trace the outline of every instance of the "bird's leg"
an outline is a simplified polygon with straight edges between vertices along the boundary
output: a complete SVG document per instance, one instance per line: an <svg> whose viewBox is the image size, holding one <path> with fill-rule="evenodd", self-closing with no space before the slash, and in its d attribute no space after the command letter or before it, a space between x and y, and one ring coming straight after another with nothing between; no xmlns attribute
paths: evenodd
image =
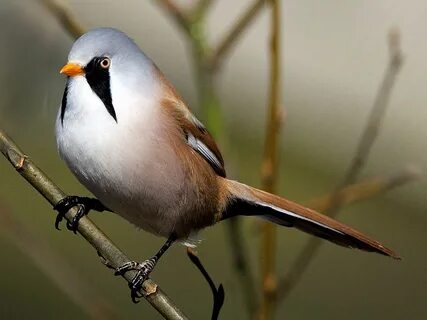
<svg viewBox="0 0 427 320"><path fill-rule="evenodd" d="M67 222L67 228L75 233L76 233L77 228L79 220L91 210L95 210L100 212L105 211L112 211L104 206L98 199L86 197L74 196L67 196L61 200L52 208L58 212L55 223L55 227L59 230L59 224L63 219L66 213L74 206L78 206L78 210L76 214L71 221Z"/></svg>
<svg viewBox="0 0 427 320"><path fill-rule="evenodd" d="M155 255L149 259L139 263L135 261L130 261L117 268L116 269L115 275L122 275L126 272L132 270L136 270L137 272L133 279L129 282L129 286L131 290L131 296L133 303L138 303L137 298L141 298L139 291L141 290L142 284L149 276L152 271L160 258L175 241L177 236L171 235L165 243Z"/></svg>

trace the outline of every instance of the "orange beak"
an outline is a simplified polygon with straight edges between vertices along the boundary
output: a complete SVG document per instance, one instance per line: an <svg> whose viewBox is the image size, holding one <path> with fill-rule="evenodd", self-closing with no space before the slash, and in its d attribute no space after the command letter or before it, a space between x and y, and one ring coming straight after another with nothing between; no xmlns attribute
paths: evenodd
<svg viewBox="0 0 427 320"><path fill-rule="evenodd" d="M84 73L84 71L80 65L73 63L69 63L65 65L64 65L60 71L61 74L64 74L70 77L81 75L85 74Z"/></svg>

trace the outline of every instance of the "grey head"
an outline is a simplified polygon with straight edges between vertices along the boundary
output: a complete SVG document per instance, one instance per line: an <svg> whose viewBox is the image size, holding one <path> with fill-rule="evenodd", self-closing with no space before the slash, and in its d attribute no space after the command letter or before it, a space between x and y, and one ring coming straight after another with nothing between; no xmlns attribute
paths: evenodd
<svg viewBox="0 0 427 320"><path fill-rule="evenodd" d="M73 77L76 75L84 75L88 84L92 90L104 104L108 112L114 119L117 123L117 118L113 102L114 98L112 91L112 85L117 87L121 85L127 88L132 92L137 92L145 89L150 91L154 78L153 74L154 66L151 60L147 57L131 38L124 33L114 28L97 28L86 33L76 40L71 49L68 58L68 64L60 71L69 76L62 103L61 110L61 120L63 121L67 103L67 95L69 87L73 85ZM65 67L71 66L70 72Z"/></svg>
<svg viewBox="0 0 427 320"><path fill-rule="evenodd" d="M132 59L140 60L141 57L147 59L144 54L132 39L128 37L125 33L113 28L96 28L84 34L74 42L68 57L69 62L76 62L85 66L94 58L106 56L117 61L120 60L131 60L131 62L137 62Z"/></svg>

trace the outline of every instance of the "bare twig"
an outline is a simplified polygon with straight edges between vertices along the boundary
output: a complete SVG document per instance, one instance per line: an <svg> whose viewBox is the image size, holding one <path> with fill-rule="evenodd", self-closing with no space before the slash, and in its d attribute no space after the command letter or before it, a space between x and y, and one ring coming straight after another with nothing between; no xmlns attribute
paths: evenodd
<svg viewBox="0 0 427 320"><path fill-rule="evenodd" d="M55 205L67 195L57 187L17 146L5 133L0 130L0 150L3 154L15 168L50 204ZM106 237L89 218L83 217L79 222L78 231L97 251L109 266L115 268L131 260ZM166 319L188 319L174 303L160 288L156 283L149 279L144 282L141 293L148 302ZM125 273L123 276L129 283L137 273L133 271ZM76 215L77 210L73 208L65 216L69 222Z"/></svg>
<svg viewBox="0 0 427 320"><path fill-rule="evenodd" d="M340 191L342 199L341 206L352 204L352 203L368 199L378 196L414 180L420 176L420 170L413 168L407 168L396 174L390 177L381 177L370 179L366 181L348 186L344 188ZM285 299L297 284L301 278L320 245L322 242L317 240L317 238L311 238L304 248L299 254L295 262L284 277L279 280L277 295L277 299L281 300ZM332 207L334 194L311 200L307 206L318 211L327 211Z"/></svg>
<svg viewBox="0 0 427 320"><path fill-rule="evenodd" d="M389 101L396 78L401 68L403 61L403 57L400 46L400 36L396 30L392 30L389 35L389 53L390 57L387 69L373 105L371 113L359 142L355 155L342 181L336 189L331 197L329 204L329 208L326 213L331 217L335 217L338 213L343 203L345 194L342 189L356 181L368 158L371 149L380 129ZM284 299L295 286L307 268L323 242L318 238L310 238L309 242L302 250L296 259L296 261L284 279L281 286L281 298Z"/></svg>
<svg viewBox="0 0 427 320"><path fill-rule="evenodd" d="M60 0L39 0L57 19L64 29L66 31L71 35L71 37L75 39L81 36L85 31L85 29L78 20L75 15L73 15L68 7Z"/></svg>
<svg viewBox="0 0 427 320"><path fill-rule="evenodd" d="M84 281L81 276L76 274L74 270L49 246L49 244L32 234L30 229L16 219L8 208L4 204L0 202L0 229L2 229L2 235L7 236L16 247L28 257L32 260L35 265L63 292L92 319L96 320L105 319L118 319L118 313L113 309L112 305L103 297L101 292L97 292L94 288Z"/></svg>
<svg viewBox="0 0 427 320"><path fill-rule="evenodd" d="M379 177L373 178L347 186L340 190L341 206L345 206L363 200L372 198L390 190L403 185L416 179L421 175L421 171L417 167L409 166L396 174L389 177ZM321 212L327 212L332 208L334 194L330 194L325 196L313 199L307 204L307 206Z"/></svg>
<svg viewBox="0 0 427 320"><path fill-rule="evenodd" d="M250 6L237 21L234 25L213 51L209 60L211 70L219 69L218 68L226 57L230 50L250 24L262 9L267 0L253 0L253 2Z"/></svg>
<svg viewBox="0 0 427 320"><path fill-rule="evenodd" d="M264 156L262 166L262 185L263 189L269 192L274 192L277 183L278 167L279 131L281 124L280 110L281 76L281 67L280 60L281 56L280 39L280 9L279 0L271 0L272 17L271 22L270 71L270 90L266 132L264 148ZM262 228L261 263L263 294L262 295L259 315L261 319L270 319L274 316L275 302L275 298L277 286L276 277L276 249L277 245L276 226L270 223L264 222Z"/></svg>
<svg viewBox="0 0 427 320"><path fill-rule="evenodd" d="M192 23L190 15L184 12L185 11L175 4L173 0L157 0L165 9L175 21L180 28L188 35L191 35L191 23Z"/></svg>
<svg viewBox="0 0 427 320"><path fill-rule="evenodd" d="M354 183L362 169L366 163L371 149L380 129L386 110L389 105L390 96L395 83L396 77L400 70L403 63L403 56L400 45L400 36L397 30L392 30L389 35L389 63L381 85L379 89L371 111L371 113L359 142L359 144L355 154L341 184L341 187Z"/></svg>

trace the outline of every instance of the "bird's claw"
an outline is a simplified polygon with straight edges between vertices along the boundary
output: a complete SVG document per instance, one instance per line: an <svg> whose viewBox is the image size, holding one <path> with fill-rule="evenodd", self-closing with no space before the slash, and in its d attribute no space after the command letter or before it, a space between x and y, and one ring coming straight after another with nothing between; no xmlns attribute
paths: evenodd
<svg viewBox="0 0 427 320"><path fill-rule="evenodd" d="M76 214L72 219L72 220L67 222L67 228L75 233L76 233L78 226L79 221L83 216L87 214L89 210L80 197L76 196L67 196L59 201L53 208L54 210L58 211L55 222L55 228L60 231L59 225L65 216L65 215L73 206L78 206L78 210Z"/></svg>
<svg viewBox="0 0 427 320"><path fill-rule="evenodd" d="M133 278L129 283L129 287L131 291L131 298L134 303L139 303L138 299L142 297L140 292L144 281L147 280L154 267L156 263L156 259L151 258L140 263L134 261L130 261L117 268L116 267L115 275L122 275L128 271L134 270L138 271Z"/></svg>

